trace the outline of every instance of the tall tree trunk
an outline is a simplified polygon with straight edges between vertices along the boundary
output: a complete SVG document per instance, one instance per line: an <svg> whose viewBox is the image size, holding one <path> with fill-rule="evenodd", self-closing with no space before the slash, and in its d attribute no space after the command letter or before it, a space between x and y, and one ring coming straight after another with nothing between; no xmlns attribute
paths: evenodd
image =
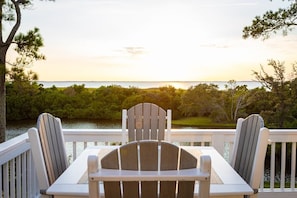
<svg viewBox="0 0 297 198"><path fill-rule="evenodd" d="M2 17L3 15L2 8L4 4L4 0L0 0L0 43L1 41L0 50L0 143L4 142L6 139L6 98L5 81L5 77L6 69L5 65L6 59L6 51L8 50L4 50L5 43L3 41L2 30L3 32L2 21Z"/></svg>
<svg viewBox="0 0 297 198"><path fill-rule="evenodd" d="M6 100L5 81L5 69L6 71L5 64L5 59L6 51L4 54L2 47L0 49L0 143L5 141L6 139Z"/></svg>

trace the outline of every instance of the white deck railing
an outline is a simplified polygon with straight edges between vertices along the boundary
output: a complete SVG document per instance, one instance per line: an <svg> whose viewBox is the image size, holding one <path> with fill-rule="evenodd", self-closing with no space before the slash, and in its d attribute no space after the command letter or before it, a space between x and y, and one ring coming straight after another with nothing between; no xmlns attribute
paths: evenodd
<svg viewBox="0 0 297 198"><path fill-rule="evenodd" d="M0 144L0 173L1 177L0 186L0 195L5 198L22 197L36 197L39 193L37 182L37 178L30 150L30 145L27 134L23 134L8 141Z"/></svg>
<svg viewBox="0 0 297 198"><path fill-rule="evenodd" d="M280 129L274 129L270 131L270 144L267 151L267 160L265 175L260 190L259 197L297 197L296 178L296 153L297 129L290 130ZM38 194L38 185L30 151L30 145L26 133L0 145L0 172L2 180L0 181L2 197L36 197ZM169 141L182 145L197 145L212 146L216 148L224 157L228 161L232 155L232 151L235 132L235 129L172 129ZM67 152L70 161L76 158L84 148L90 145L109 144L120 144L126 138L126 134L123 134L121 129L64 129Z"/></svg>

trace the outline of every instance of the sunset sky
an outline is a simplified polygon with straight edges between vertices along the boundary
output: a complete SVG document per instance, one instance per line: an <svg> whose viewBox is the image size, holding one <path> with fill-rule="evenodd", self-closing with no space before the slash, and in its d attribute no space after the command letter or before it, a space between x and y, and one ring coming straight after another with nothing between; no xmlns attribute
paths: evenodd
<svg viewBox="0 0 297 198"><path fill-rule="evenodd" d="M36 62L30 69L38 73L40 81L52 81L56 80L65 81L169 81L219 81L234 80L238 81L253 80L252 70L260 71L260 65L266 65L268 58L286 62L288 72L296 59L297 34L295 30L287 36L276 35L267 40L242 39L242 30L244 26L249 25L256 15L262 15L266 10L286 7L288 2L263 0L129 0L57 0L53 2L35 0L34 5L23 13L20 31L25 32L35 27L39 28L44 40L42 51L48 58L44 61ZM13 63L12 47L7 59Z"/></svg>

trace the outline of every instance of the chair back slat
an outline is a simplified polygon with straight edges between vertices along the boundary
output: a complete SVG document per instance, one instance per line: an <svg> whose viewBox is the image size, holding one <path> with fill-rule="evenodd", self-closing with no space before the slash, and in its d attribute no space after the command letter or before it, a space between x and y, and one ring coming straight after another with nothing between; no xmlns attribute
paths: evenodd
<svg viewBox="0 0 297 198"><path fill-rule="evenodd" d="M119 165L118 161L119 161L118 157L118 153L117 150L113 150L104 157L104 160L101 160L101 164L102 168L106 168L107 167L110 169L119 169Z"/></svg>
<svg viewBox="0 0 297 198"><path fill-rule="evenodd" d="M121 168L121 169L128 170L138 170L138 151L137 144L132 144L134 145L123 145L120 150ZM124 198L135 197L137 198L139 195L138 182L123 182L123 187L124 185L123 192L123 196Z"/></svg>
<svg viewBox="0 0 297 198"><path fill-rule="evenodd" d="M153 142L149 141L145 141L140 144L139 143L140 163L140 170L148 171L153 170L158 170L158 142L154 141Z"/></svg>
<svg viewBox="0 0 297 198"><path fill-rule="evenodd" d="M119 169L119 163L118 154L117 150L114 150L104 157L104 161L102 158L101 163L102 168L117 169ZM120 198L121 197L121 193L120 182L106 182L106 186L105 184L104 187L105 196L108 197Z"/></svg>
<svg viewBox="0 0 297 198"><path fill-rule="evenodd" d="M116 150L102 158L101 162L102 168L110 169L110 164L112 169L119 167L119 169L126 170L140 170L145 171L168 170L174 170L192 168L197 168L197 159L189 153L173 144L165 142L153 141L147 140L149 141L140 141L132 142L122 146L117 150ZM176 190L177 182L165 181L160 182L154 181L147 181L140 184L141 188L139 188L139 182L123 182L123 197L127 198L130 197L137 198L140 194L142 198L154 198L161 197L159 198L176 197ZM120 182L104 182L105 198L121 198L121 193ZM178 198L187 197L193 197L194 193L194 187L195 181L191 182L180 181L178 184ZM113 162L108 162L111 158ZM114 165L114 163L119 164L119 166ZM120 158L115 157L119 154ZM112 157L108 156L112 154ZM186 192L190 190L192 192Z"/></svg>
<svg viewBox="0 0 297 198"><path fill-rule="evenodd" d="M138 132L137 139L135 140L150 139L156 139L156 135L157 125L154 118L157 118L158 114L157 113L156 106L148 103L145 103L141 104L143 105L139 104L134 107L138 109L138 110L135 115L138 119L136 120L141 120L142 117L142 122L143 124L142 129L138 128L137 129L136 131Z"/></svg>
<svg viewBox="0 0 297 198"><path fill-rule="evenodd" d="M180 159L180 169L184 169L193 168L197 167L197 160L193 155L188 152L184 150L181 150ZM194 181L180 181L179 184L178 198L182 198L193 197L193 195L195 183Z"/></svg>
<svg viewBox="0 0 297 198"><path fill-rule="evenodd" d="M160 170L176 170L179 168L178 165L179 148L177 147L172 147L172 145L164 142L162 145L161 154L160 160L161 158ZM175 197L175 191L171 190L175 188L176 184L176 182L172 181L162 181L160 184L160 198Z"/></svg>
<svg viewBox="0 0 297 198"><path fill-rule="evenodd" d="M53 116L47 113L43 113L38 117L37 126L38 131L40 138L41 145L44 156L45 163L47 171L50 184L51 184L65 171L68 166L67 156L66 155L65 144L62 132L61 122L60 119Z"/></svg>
<svg viewBox="0 0 297 198"><path fill-rule="evenodd" d="M158 122L157 127L158 125L158 132L154 134L158 134L158 140L164 140L165 135L166 121L166 111L162 109L159 108L158 115L158 120L155 122Z"/></svg>
<svg viewBox="0 0 297 198"><path fill-rule="evenodd" d="M140 162L140 170L149 171L159 170L158 169L158 142L143 142L139 144ZM141 182L141 190L142 198L157 198L158 196L158 182L150 181L148 182Z"/></svg>
<svg viewBox="0 0 297 198"><path fill-rule="evenodd" d="M140 103L128 109L127 114L128 118L127 119L128 137L129 141L135 141L152 139L153 140L164 140L165 135L166 121L166 111L160 107L154 104L150 103Z"/></svg>
<svg viewBox="0 0 297 198"><path fill-rule="evenodd" d="M251 178L256 150L257 152L257 144L260 131L261 128L264 127L264 122L261 116L260 116L256 114L252 114L245 119L240 120L241 123L237 125L241 128L236 130L239 136L238 138L237 136L238 142L236 146L237 148L234 154L235 154L235 159L233 168L242 176L247 183L249 183Z"/></svg>

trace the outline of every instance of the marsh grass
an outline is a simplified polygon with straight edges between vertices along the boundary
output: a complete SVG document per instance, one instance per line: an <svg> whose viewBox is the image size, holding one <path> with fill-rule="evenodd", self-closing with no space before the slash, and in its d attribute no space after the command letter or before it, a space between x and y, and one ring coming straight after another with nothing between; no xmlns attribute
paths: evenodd
<svg viewBox="0 0 297 198"><path fill-rule="evenodd" d="M210 118L206 117L188 117L190 118L185 118L177 120L172 120L172 124L174 125L186 127L190 127L205 128L235 128L236 126L236 124L234 123L221 123L213 122Z"/></svg>

